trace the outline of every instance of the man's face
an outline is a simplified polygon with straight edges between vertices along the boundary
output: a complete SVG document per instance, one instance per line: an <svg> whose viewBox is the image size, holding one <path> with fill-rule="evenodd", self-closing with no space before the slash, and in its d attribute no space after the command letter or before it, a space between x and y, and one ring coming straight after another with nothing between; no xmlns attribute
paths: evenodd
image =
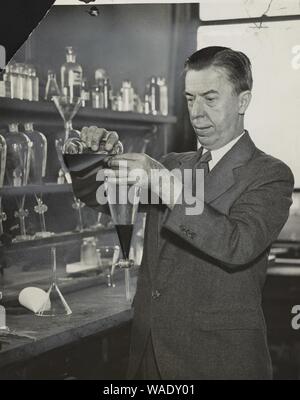
<svg viewBox="0 0 300 400"><path fill-rule="evenodd" d="M241 123L242 120L240 104L240 97L234 91L233 86L228 79L224 69L216 67L210 67L199 71L193 70L187 71L185 81L185 92L187 100L190 118L194 130L201 145L210 150L217 149L225 145L240 134L243 129Z"/></svg>

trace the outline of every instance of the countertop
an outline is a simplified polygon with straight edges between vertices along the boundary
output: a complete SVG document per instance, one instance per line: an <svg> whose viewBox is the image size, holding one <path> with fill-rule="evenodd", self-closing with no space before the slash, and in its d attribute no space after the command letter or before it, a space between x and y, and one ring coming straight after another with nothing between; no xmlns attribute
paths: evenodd
<svg viewBox="0 0 300 400"><path fill-rule="evenodd" d="M0 368L15 363L24 361L56 348L70 344L80 339L100 333L132 320L133 311L131 308L131 303L125 300L125 290L123 280L118 280L115 288L107 287L104 283L76 291L65 294L65 297L73 313L69 316L51 317L39 317L24 308L18 308L15 313L7 312L7 324L10 330L23 331L29 331L30 335L34 336L37 340L9 336L4 338L0 336L0 341L3 341L0 352ZM133 294L136 282L136 278L134 276L132 284Z"/></svg>

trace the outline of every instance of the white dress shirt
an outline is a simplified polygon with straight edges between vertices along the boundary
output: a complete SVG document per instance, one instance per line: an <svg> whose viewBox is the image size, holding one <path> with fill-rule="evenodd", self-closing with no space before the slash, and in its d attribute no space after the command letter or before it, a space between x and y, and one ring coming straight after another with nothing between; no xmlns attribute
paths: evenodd
<svg viewBox="0 0 300 400"><path fill-rule="evenodd" d="M245 129L240 135L232 140L224 146L220 148L215 150L211 150L211 155L212 159L209 162L209 170L211 171L222 158L234 145L237 141L241 139L245 132ZM202 146L201 145L198 141L197 145L198 149ZM203 154L205 154L208 150L204 148L203 150Z"/></svg>

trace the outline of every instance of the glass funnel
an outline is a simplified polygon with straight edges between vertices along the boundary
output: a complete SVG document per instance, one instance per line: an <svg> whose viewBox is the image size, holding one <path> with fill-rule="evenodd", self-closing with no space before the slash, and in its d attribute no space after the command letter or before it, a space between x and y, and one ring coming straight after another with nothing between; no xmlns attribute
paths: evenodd
<svg viewBox="0 0 300 400"><path fill-rule="evenodd" d="M131 301L130 268L134 266L134 260L130 259L129 257L133 230L136 219L140 196L140 188L136 181L132 182L124 180L124 182L119 181L117 185L115 179L106 177L105 182L105 187L107 198L112 220L116 228L123 256L123 258L119 261L118 266L125 269L125 290L126 300Z"/></svg>
<svg viewBox="0 0 300 400"><path fill-rule="evenodd" d="M47 296L44 303L36 315L41 316L46 316L50 317L59 316L64 316L72 314L72 311L63 296L58 286L57 281L57 267L56 248L54 245L51 249L51 266L52 270L51 279L51 284L47 293Z"/></svg>
<svg viewBox="0 0 300 400"><path fill-rule="evenodd" d="M81 101L82 101L80 97L72 99L66 96L53 96L52 98L55 105L59 113L63 120L64 124L64 134L62 138L56 139L55 144L58 157L62 168L65 174L67 182L72 183L70 174L65 164L63 157L63 148L68 139L75 138L80 139L80 131L73 129L72 122L73 118L77 113L81 105Z"/></svg>

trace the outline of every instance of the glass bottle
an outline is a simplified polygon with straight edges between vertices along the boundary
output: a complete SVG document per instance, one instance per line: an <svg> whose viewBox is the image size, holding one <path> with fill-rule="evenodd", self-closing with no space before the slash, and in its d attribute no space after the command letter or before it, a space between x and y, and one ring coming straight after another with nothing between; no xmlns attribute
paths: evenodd
<svg viewBox="0 0 300 400"><path fill-rule="evenodd" d="M5 139L1 134L0 137L0 188L3 187L4 181L5 170L7 153L7 147Z"/></svg>
<svg viewBox="0 0 300 400"><path fill-rule="evenodd" d="M106 109L111 109L111 87L109 78L105 78L103 84L103 108Z"/></svg>
<svg viewBox="0 0 300 400"><path fill-rule="evenodd" d="M97 68L99 69L96 69L95 74L95 82L99 85L103 80L108 78L108 76L106 70L101 68Z"/></svg>
<svg viewBox="0 0 300 400"><path fill-rule="evenodd" d="M150 83L149 89L150 93L150 111L153 115L157 115L159 111L159 88L157 84L157 79L154 77L152 77Z"/></svg>
<svg viewBox="0 0 300 400"><path fill-rule="evenodd" d="M98 259L97 246L95 237L88 237L83 239L83 242L81 246L81 262L87 265L99 266L98 265Z"/></svg>
<svg viewBox="0 0 300 400"><path fill-rule="evenodd" d="M101 104L101 97L100 90L98 85L94 85L92 91L92 107L95 108L99 109Z"/></svg>
<svg viewBox="0 0 300 400"><path fill-rule="evenodd" d="M9 98L11 98L11 87L10 76L9 67L7 66L3 75L4 87L5 93L4 97Z"/></svg>
<svg viewBox="0 0 300 400"><path fill-rule="evenodd" d="M5 81L4 78L4 72L0 70L0 97L2 98L6 97Z"/></svg>
<svg viewBox="0 0 300 400"><path fill-rule="evenodd" d="M144 113L148 115L149 113L150 115L150 104L149 95L147 94L145 94L144 110Z"/></svg>
<svg viewBox="0 0 300 400"><path fill-rule="evenodd" d="M44 99L47 101L51 101L53 96L57 96L60 95L60 90L57 83L56 75L53 70L49 70L48 73L47 81L45 90L45 94Z"/></svg>
<svg viewBox="0 0 300 400"><path fill-rule="evenodd" d="M10 98L14 99L17 98L18 80L17 66L15 62L10 62L7 67L7 79L10 83Z"/></svg>
<svg viewBox="0 0 300 400"><path fill-rule="evenodd" d="M165 78L157 78L157 83L159 90L159 110L160 112L163 116L167 116L168 114L168 89L167 87Z"/></svg>
<svg viewBox="0 0 300 400"><path fill-rule="evenodd" d="M32 143L28 137L23 133L18 131L18 123L10 123L8 132L4 132L3 135L6 141L7 149L6 167L5 171L4 184L10 186L22 186L27 184L30 166L31 151Z"/></svg>
<svg viewBox="0 0 300 400"><path fill-rule="evenodd" d="M133 111L134 97L134 91L131 82L132 81L126 80L122 82L122 103L123 103L122 107L122 111Z"/></svg>
<svg viewBox="0 0 300 400"><path fill-rule="evenodd" d="M34 66L30 66L28 70L31 81L32 93L32 101L39 101L39 78L38 78L36 69Z"/></svg>
<svg viewBox="0 0 300 400"><path fill-rule="evenodd" d="M42 181L46 174L47 154L47 140L44 134L38 131L34 130L33 124L32 122L28 122L24 124L25 133L32 143L32 147L30 163L30 169L29 174L28 183L37 185L42 183Z"/></svg>
<svg viewBox="0 0 300 400"><path fill-rule="evenodd" d="M16 93L16 98L22 100L23 100L25 96L26 78L26 74L25 76L26 69L24 64L22 63L17 63L15 68L17 76Z"/></svg>
<svg viewBox="0 0 300 400"><path fill-rule="evenodd" d="M24 91L23 92L23 99L26 100L32 101L33 99L32 82L32 78L30 75L30 66L26 64L24 64L23 69Z"/></svg>
<svg viewBox="0 0 300 400"><path fill-rule="evenodd" d="M121 88L120 92L118 94L116 99L117 111L123 111L123 89Z"/></svg>
<svg viewBox="0 0 300 400"><path fill-rule="evenodd" d="M84 78L82 82L81 89L81 106L84 107L88 106L90 101L90 93L88 87L88 83L86 78Z"/></svg>
<svg viewBox="0 0 300 400"><path fill-rule="evenodd" d="M61 86L62 94L68 97L70 97L70 101L73 102L75 97L79 98L81 94L82 74L83 74L82 67L76 61L76 55L73 50L74 49L70 46L66 48L66 62L62 65L61 70Z"/></svg>

